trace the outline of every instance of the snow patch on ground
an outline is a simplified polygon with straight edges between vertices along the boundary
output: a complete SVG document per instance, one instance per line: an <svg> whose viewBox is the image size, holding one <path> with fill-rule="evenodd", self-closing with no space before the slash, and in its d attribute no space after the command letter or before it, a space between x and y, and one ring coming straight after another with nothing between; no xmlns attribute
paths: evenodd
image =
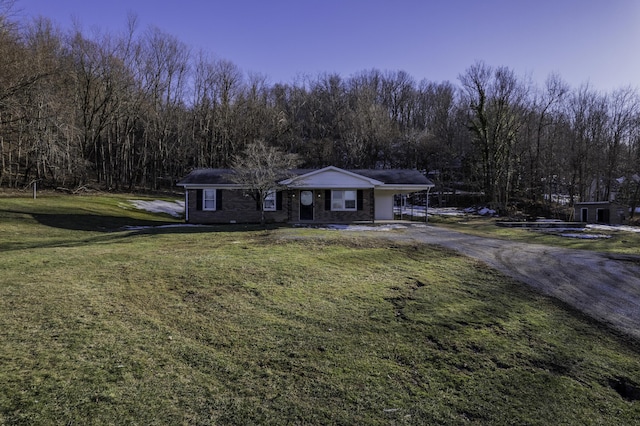
<svg viewBox="0 0 640 426"><path fill-rule="evenodd" d="M465 213L470 214L477 214L483 216L494 216L496 213L496 211L487 207L478 208L476 207L468 207L463 210Z"/></svg>
<svg viewBox="0 0 640 426"><path fill-rule="evenodd" d="M586 228L594 230L613 231L622 231L640 233L640 227L629 226L623 225L608 225L592 224L588 224Z"/></svg>
<svg viewBox="0 0 640 426"><path fill-rule="evenodd" d="M485 207L477 211L477 215L478 214L482 216L492 216L496 214L496 211Z"/></svg>
<svg viewBox="0 0 640 426"><path fill-rule="evenodd" d="M139 231L151 229L159 229L174 228L197 227L206 227L206 225L188 224L172 224L153 226L125 226L118 229L124 231Z"/></svg>
<svg viewBox="0 0 640 426"><path fill-rule="evenodd" d="M485 207L483 208L471 207L464 209L453 207L428 207L428 216L463 216L469 214L476 214L486 216L494 216L496 211ZM399 207L394 207L394 214L403 216L424 217L426 209L425 206L414 206L408 205L401 208Z"/></svg>
<svg viewBox="0 0 640 426"><path fill-rule="evenodd" d="M585 239L604 239L611 238L611 235L607 234L585 233L580 229L572 228L559 228L537 229L534 231L550 233L563 237ZM602 231L606 232L617 231L640 233L640 227L636 227L620 225L587 224L584 230L595 231Z"/></svg>
<svg viewBox="0 0 640 426"><path fill-rule="evenodd" d="M174 202L159 200L148 201L142 200L128 200L132 205L138 209L148 211L154 213L162 213L170 215L177 218L183 217L185 208L184 201L178 200Z"/></svg>
<svg viewBox="0 0 640 426"><path fill-rule="evenodd" d="M445 216L464 216L466 213L458 208L448 207L450 208L435 208L429 207L428 211L430 216L432 215Z"/></svg>
<svg viewBox="0 0 640 426"><path fill-rule="evenodd" d="M406 225L399 224L377 225L360 225L338 224L329 224L322 227L324 229L336 230L353 231L389 231L401 229L407 229Z"/></svg>
<svg viewBox="0 0 640 426"><path fill-rule="evenodd" d="M611 235L599 234L593 234L571 233L561 233L560 236L569 238L586 239L604 239L611 238Z"/></svg>

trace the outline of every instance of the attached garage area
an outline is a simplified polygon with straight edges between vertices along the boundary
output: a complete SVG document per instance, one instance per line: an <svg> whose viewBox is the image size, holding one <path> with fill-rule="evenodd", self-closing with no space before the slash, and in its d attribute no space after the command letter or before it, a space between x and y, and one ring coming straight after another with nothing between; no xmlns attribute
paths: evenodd
<svg viewBox="0 0 640 426"><path fill-rule="evenodd" d="M381 220L394 220L394 213L393 209L394 205L394 191L375 190L375 215L374 217L376 221Z"/></svg>
<svg viewBox="0 0 640 426"><path fill-rule="evenodd" d="M400 218L404 219L415 220L423 217L426 221L426 215L428 195L429 190L417 191L381 190L375 189L375 220L396 220ZM409 206L408 199L413 201Z"/></svg>

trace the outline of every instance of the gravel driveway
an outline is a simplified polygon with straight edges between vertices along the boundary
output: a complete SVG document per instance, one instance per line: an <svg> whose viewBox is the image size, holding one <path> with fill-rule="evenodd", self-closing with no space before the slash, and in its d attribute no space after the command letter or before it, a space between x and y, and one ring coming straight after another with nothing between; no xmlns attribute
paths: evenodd
<svg viewBox="0 0 640 426"><path fill-rule="evenodd" d="M505 274L529 285L568 304L594 318L606 323L636 339L640 339L640 256L619 255L560 248L542 245L513 242L474 236L434 226L411 227L400 233L389 233L395 238L409 239L428 244L434 244L448 248L483 262Z"/></svg>

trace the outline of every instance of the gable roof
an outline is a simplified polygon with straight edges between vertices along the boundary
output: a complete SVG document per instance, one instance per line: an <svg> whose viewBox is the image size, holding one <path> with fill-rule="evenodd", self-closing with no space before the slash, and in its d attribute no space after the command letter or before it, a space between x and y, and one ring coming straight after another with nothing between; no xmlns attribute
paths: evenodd
<svg viewBox="0 0 640 426"><path fill-rule="evenodd" d="M351 170L352 172L378 180L388 185L401 185L405 184L433 186L432 182L418 170L406 169L357 169L355 170Z"/></svg>
<svg viewBox="0 0 640 426"><path fill-rule="evenodd" d="M342 169L332 166L319 169L293 169L289 171L295 177L282 181L283 184L289 184L300 178L316 176L324 172L339 173L352 178L357 178L369 183L373 187L387 187L391 189L400 188L413 188L421 190L435 185L419 171L407 169ZM233 181L228 176L234 173L232 169L220 169L206 168L204 169L195 169L177 183L178 186L188 187L209 186L242 187Z"/></svg>
<svg viewBox="0 0 640 426"><path fill-rule="evenodd" d="M234 172L230 169L217 169L208 168L204 169L195 169L177 183L178 186L210 185L233 185L236 183L229 179L229 175Z"/></svg>
<svg viewBox="0 0 640 426"><path fill-rule="evenodd" d="M382 182L367 176L333 166L329 166L324 168L308 171L304 173L299 173L303 170L299 170L294 177L281 181L281 184L293 187L311 187L319 185L317 184L333 187L374 187L384 184ZM327 182L322 183L323 179Z"/></svg>

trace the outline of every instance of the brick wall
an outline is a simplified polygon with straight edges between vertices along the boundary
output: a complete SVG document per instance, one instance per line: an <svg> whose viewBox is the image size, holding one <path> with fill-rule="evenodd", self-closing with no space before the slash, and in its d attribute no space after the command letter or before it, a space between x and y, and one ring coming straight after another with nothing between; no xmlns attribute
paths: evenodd
<svg viewBox="0 0 640 426"><path fill-rule="evenodd" d="M233 190L221 190L222 209L214 211L207 211L199 210L197 205L198 201L197 190L189 190L188 199L189 207L189 223L208 224L237 223L259 223L261 220L261 212L257 208L256 201L250 196L244 196L243 191ZM287 222L288 218L286 207L285 195L283 198L283 209L276 211L265 211L265 219L267 223L280 222Z"/></svg>
<svg viewBox="0 0 640 426"><path fill-rule="evenodd" d="M222 190L222 210L208 211L198 210L197 203L198 199L196 190L189 190L188 200L189 204L189 223L213 224L220 223L260 223L260 212L256 207L256 202L251 196L244 196L242 191L234 190ZM329 223L346 223L364 221L373 222L375 209L373 189L363 189L362 208L355 211L333 211L325 209L326 190L316 188L313 192L314 200L314 222ZM296 190L282 191L282 210L265 212L266 223L283 222L300 222L300 191Z"/></svg>
<svg viewBox="0 0 640 426"><path fill-rule="evenodd" d="M363 190L362 209L354 211L333 211L325 209L326 195L326 190L322 189L313 190L314 208L314 218L313 222L330 223L346 223L362 221L374 221L374 193L373 189ZM300 217L300 203L299 199L300 195L300 191L290 191L289 205L291 210L290 221L294 222L298 222Z"/></svg>

